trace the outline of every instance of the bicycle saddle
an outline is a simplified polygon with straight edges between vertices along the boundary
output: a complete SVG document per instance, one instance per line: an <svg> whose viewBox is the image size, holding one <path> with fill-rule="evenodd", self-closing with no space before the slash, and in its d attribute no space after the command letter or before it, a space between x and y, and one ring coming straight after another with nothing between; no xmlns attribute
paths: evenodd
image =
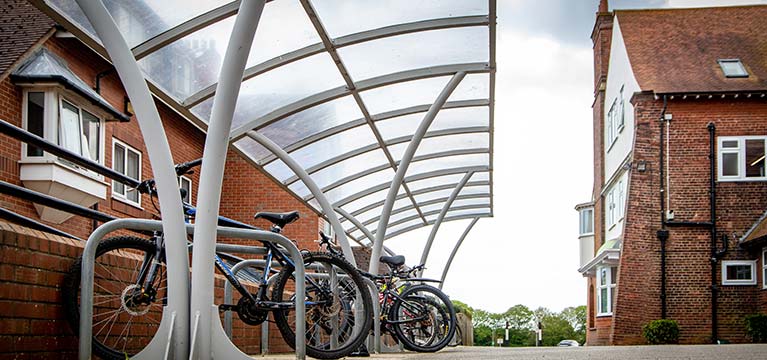
<svg viewBox="0 0 767 360"><path fill-rule="evenodd" d="M398 267L404 264L405 262L405 257L402 255L399 255L395 256L381 256L379 260L382 262L391 266Z"/></svg>
<svg viewBox="0 0 767 360"><path fill-rule="evenodd" d="M280 213L264 212L260 212L256 213L254 217L255 219L262 218L267 220L280 228L284 228L284 226L295 221L299 218L299 211L291 211L293 212Z"/></svg>

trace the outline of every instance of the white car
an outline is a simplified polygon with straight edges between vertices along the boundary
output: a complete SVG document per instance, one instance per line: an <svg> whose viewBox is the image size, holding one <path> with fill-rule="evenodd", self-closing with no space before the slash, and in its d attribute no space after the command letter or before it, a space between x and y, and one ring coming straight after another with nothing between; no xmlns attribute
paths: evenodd
<svg viewBox="0 0 767 360"><path fill-rule="evenodd" d="M576 347L580 346L578 342L574 340L563 340L559 342L557 346L562 347Z"/></svg>

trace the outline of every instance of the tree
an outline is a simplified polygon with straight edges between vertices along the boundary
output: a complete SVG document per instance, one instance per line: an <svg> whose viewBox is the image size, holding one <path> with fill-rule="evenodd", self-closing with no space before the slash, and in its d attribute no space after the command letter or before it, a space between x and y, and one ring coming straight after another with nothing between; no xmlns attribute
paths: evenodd
<svg viewBox="0 0 767 360"><path fill-rule="evenodd" d="M561 316L567 320L571 325L574 329L574 336L573 340L575 340L582 344L586 342L586 306L582 304L581 306L565 308L561 313Z"/></svg>
<svg viewBox="0 0 767 360"><path fill-rule="evenodd" d="M560 314L556 313L550 313L543 316L541 322L543 326L542 341L542 346L555 346L562 340L575 338L575 330L568 320Z"/></svg>
<svg viewBox="0 0 767 360"><path fill-rule="evenodd" d="M460 301L456 300L452 300L453 306L454 307L456 312L458 313L462 313L466 315L470 318L473 319L473 310L471 307L464 303Z"/></svg>

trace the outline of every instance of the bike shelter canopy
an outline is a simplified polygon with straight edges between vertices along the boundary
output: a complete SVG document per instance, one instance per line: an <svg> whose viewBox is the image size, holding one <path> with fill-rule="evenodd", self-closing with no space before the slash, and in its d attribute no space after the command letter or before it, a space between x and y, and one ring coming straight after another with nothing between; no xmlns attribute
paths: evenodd
<svg viewBox="0 0 767 360"><path fill-rule="evenodd" d="M386 228L386 239L436 222L493 216L493 131L495 63L495 0L364 0L346 1L324 0L274 0L266 3L246 66L232 124L230 140L232 147L265 173L319 212L319 204L302 180L277 157L248 135L253 130L272 140L305 169L333 206L352 216L366 228L364 232L345 217L341 219L345 232L361 245L372 245L365 233L375 235L392 179L421 120L456 73L466 74L444 104L418 146L398 193ZM137 0L133 1L104 0L105 5L124 36L154 94L203 130L207 128L223 57L240 1ZM69 0L36 0L32 1L81 40L107 57L92 27L76 3ZM454 197L452 193L468 173L473 174ZM448 211L440 217L445 204L450 201Z"/></svg>

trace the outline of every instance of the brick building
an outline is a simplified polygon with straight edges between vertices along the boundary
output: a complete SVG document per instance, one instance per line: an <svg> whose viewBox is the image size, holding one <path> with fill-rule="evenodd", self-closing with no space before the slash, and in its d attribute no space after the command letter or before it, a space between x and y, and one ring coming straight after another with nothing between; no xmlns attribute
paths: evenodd
<svg viewBox="0 0 767 360"><path fill-rule="evenodd" d="M9 0L0 4L0 119L34 133L138 180L153 178L152 171L137 121L126 105L127 96L113 67L76 37L57 26L55 22L25 0ZM83 242L40 232L0 221L0 358L27 358L31 356L54 358L76 358L77 338L64 321L60 291L61 282L73 259L82 252ZM0 180L74 202L115 217L156 218L158 214L148 197L63 160L5 135L0 135ZM316 249L317 231L324 225L316 212L230 149L228 156L220 213L235 220L267 228L266 220L253 221L253 215L259 211L299 211L302 219L286 227L284 234L298 242L299 248ZM2 193L0 197L0 207L12 211L85 240L99 223L26 201L11 193ZM157 105L176 163L201 158L205 135L202 130L157 99ZM245 327L236 321L235 341L244 351L259 353L260 326ZM181 185L189 190L187 201L195 204L197 197L198 173L179 178ZM288 350L275 327L271 333L273 352ZM194 68L180 73L211 77L204 69ZM125 7L138 6L142 2L125 2ZM199 56L211 56L204 51L198 51ZM217 279L217 285L221 291L222 279ZM169 81L184 86L179 79ZM197 59L188 59L191 67Z"/></svg>
<svg viewBox="0 0 767 360"><path fill-rule="evenodd" d="M736 343L749 342L743 323L745 315L767 312L767 215L767 175L765 171L765 151L767 140L767 6L752 6L682 9L608 11L607 1L601 0L593 32L595 81L593 111L594 143L594 184L592 200L576 207L580 214L581 273L588 279L587 344L592 345L643 344L642 326L652 320L666 318L679 322L681 343L709 343L720 339Z"/></svg>

